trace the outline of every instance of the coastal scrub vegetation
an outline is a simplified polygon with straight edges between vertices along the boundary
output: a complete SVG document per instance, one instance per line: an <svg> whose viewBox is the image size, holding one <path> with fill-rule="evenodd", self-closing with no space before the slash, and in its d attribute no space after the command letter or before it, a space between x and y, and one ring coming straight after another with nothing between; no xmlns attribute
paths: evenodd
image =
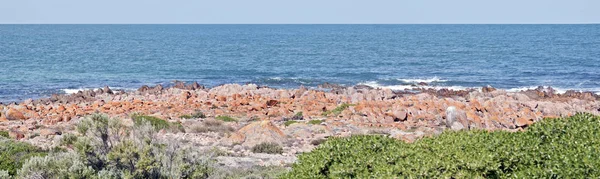
<svg viewBox="0 0 600 179"><path fill-rule="evenodd" d="M260 153L275 154L279 154L283 153L283 149L279 144L270 142L263 142L252 147L252 152L255 153Z"/></svg>
<svg viewBox="0 0 600 179"><path fill-rule="evenodd" d="M8 131L0 131L0 137L2 137L9 138L9 134Z"/></svg>
<svg viewBox="0 0 600 179"><path fill-rule="evenodd" d="M43 156L47 155L47 151L41 149L27 143L11 140L2 136L0 139L0 176L4 174L1 173L5 173L9 175L15 175L18 169L20 169L23 164L23 162L32 157Z"/></svg>
<svg viewBox="0 0 600 179"><path fill-rule="evenodd" d="M203 112L199 111L194 111L196 112L192 114L188 114L180 116L180 118L185 119L193 119L206 118L206 116Z"/></svg>
<svg viewBox="0 0 600 179"><path fill-rule="evenodd" d="M578 114L567 118L546 119L531 126L524 132L510 132L500 131L490 132L481 130L463 131L449 131L437 136L418 140L413 143L407 143L382 135L365 135L330 139L311 152L301 154L290 172L285 174L282 178L440 178L571 178L596 178L600 176L600 125L600 117L589 114Z"/></svg>
<svg viewBox="0 0 600 179"><path fill-rule="evenodd" d="M323 112L322 115L324 116L328 116L332 114L335 116L337 116L341 114L342 112L343 111L350 107L351 106L355 106L355 104L342 103L342 104L335 108L335 109Z"/></svg>
<svg viewBox="0 0 600 179"><path fill-rule="evenodd" d="M324 122L323 120L311 120L307 123L309 124L316 125L318 125Z"/></svg>
<svg viewBox="0 0 600 179"><path fill-rule="evenodd" d="M132 115L133 120L135 125L137 126L145 124L147 122L149 122L151 126L153 126L156 131L164 129L173 132L185 132L185 130L183 126L179 123L174 122L170 123L165 120L161 119L157 117L144 115L136 114Z"/></svg>
<svg viewBox="0 0 600 179"><path fill-rule="evenodd" d="M223 115L224 116L219 116L215 117L215 119L220 120L226 122L237 122L237 119L233 118L232 117Z"/></svg>
<svg viewBox="0 0 600 179"><path fill-rule="evenodd" d="M133 126L125 126L117 119L111 119L104 115L94 114L81 121L76 130L83 133L76 134L65 134L59 142L65 150L54 150L57 152L46 152L28 144L7 139L0 139L1 160L0 165L0 175L8 175L17 178L205 178L214 173L213 160L210 153L183 146L180 142L173 140L168 140L157 137L156 127L149 122L142 119Z"/></svg>

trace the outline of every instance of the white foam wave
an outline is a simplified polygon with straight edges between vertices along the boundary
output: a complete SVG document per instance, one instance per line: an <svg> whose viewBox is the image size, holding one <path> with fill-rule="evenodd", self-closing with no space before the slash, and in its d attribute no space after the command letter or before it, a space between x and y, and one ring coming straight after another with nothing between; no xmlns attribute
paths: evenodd
<svg viewBox="0 0 600 179"><path fill-rule="evenodd" d="M78 91L83 91L92 90L97 91L97 89L102 89L100 88L82 88L72 89L66 88L68 89L60 89L66 94L74 94L80 92ZM126 88L112 87L108 87L114 91L116 90L123 91L134 91L137 89L130 88Z"/></svg>
<svg viewBox="0 0 600 179"><path fill-rule="evenodd" d="M479 89L477 88L472 88L460 86L423 86L403 85L382 85L378 83L375 81L368 81L363 83L359 83L359 85L366 85L375 88L387 89L396 90L407 90L405 89L411 90L415 88L433 89L437 90L444 89L455 90L455 91L459 90L474 89Z"/></svg>
<svg viewBox="0 0 600 179"><path fill-rule="evenodd" d="M419 83L424 82L424 83L441 82L445 82L448 80L444 80L437 77L432 77L434 78L418 79L397 79L399 80L406 83Z"/></svg>
<svg viewBox="0 0 600 179"><path fill-rule="evenodd" d="M80 88L78 89L61 89L64 93L69 94L74 94L79 92L80 91L92 90L88 88Z"/></svg>
<svg viewBox="0 0 600 179"><path fill-rule="evenodd" d="M597 92L594 94L600 94L600 88L577 88L571 89L556 87L552 87L552 88L556 94L562 94L569 90L573 90L579 92L587 92L585 91ZM517 92L530 90L534 90L538 88L538 86L532 86L528 87L523 87L507 89L506 91L509 92ZM546 89L550 86L543 86L544 90L548 90Z"/></svg>

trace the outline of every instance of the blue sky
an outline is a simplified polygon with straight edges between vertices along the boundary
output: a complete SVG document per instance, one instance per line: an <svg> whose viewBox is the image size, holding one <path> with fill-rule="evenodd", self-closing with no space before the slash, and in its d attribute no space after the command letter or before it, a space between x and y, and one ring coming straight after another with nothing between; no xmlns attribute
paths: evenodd
<svg viewBox="0 0 600 179"><path fill-rule="evenodd" d="M461 24L500 23L600 23L600 0L360 0L225 0L75 0L0 0L0 23L118 23L195 23L222 24L239 23L280 24L347 23L354 24L358 23L377 24L383 23L402 24L438 24L457 23Z"/></svg>

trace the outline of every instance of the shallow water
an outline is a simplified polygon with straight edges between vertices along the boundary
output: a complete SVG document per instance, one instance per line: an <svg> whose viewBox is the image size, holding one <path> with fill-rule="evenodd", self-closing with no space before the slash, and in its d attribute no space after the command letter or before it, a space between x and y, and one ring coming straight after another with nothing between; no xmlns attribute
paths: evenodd
<svg viewBox="0 0 600 179"><path fill-rule="evenodd" d="M77 89L96 88L107 85L111 87L129 89L143 85L168 84L174 80L195 81L208 86L230 83L253 83L283 88L292 88L300 85L315 86L324 82L338 83L348 85L362 84L399 89L418 82L425 82L437 87L449 87L457 89L490 85L499 88L514 90L539 86L551 86L560 90L574 89L600 92L600 25L0 25L0 101L12 101L45 96L54 93L73 92Z"/></svg>

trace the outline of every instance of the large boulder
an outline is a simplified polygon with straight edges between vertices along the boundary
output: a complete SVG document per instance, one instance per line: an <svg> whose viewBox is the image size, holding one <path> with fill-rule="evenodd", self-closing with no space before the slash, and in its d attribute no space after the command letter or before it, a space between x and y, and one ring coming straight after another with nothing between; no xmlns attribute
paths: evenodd
<svg viewBox="0 0 600 179"><path fill-rule="evenodd" d="M9 120L26 120L26 118L23 114L23 113L16 109L10 108L11 109L7 110L6 114L6 118Z"/></svg>
<svg viewBox="0 0 600 179"><path fill-rule="evenodd" d="M260 121L254 122L243 127L233 134L230 138L234 143L241 143L242 146L247 146L251 147L264 142L271 142L281 144L283 144L286 140L285 134L277 127L268 120L264 120Z"/></svg>
<svg viewBox="0 0 600 179"><path fill-rule="evenodd" d="M466 122L466 115L463 110L458 110L457 108L453 106L449 106L446 110L446 120L445 122L447 127L453 130L461 130L465 128L465 125L462 123Z"/></svg>

